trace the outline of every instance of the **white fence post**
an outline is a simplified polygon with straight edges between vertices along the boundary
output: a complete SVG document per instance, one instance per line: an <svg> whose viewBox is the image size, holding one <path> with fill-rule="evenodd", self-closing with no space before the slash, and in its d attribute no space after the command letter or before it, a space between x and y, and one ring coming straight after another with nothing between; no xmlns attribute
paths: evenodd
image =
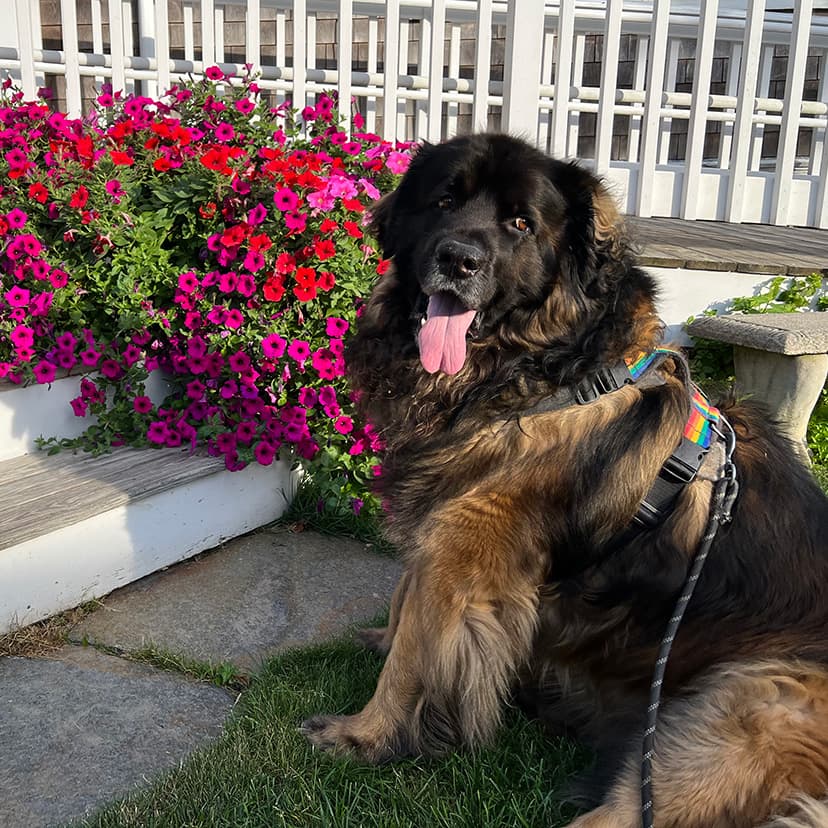
<svg viewBox="0 0 828 828"><path fill-rule="evenodd" d="M17 38L18 52L20 59L20 74L23 92L27 99L34 99L36 95L36 90L33 49L33 29L30 8L27 0L15 0L15 7L17 30Z"/></svg>
<svg viewBox="0 0 828 828"><path fill-rule="evenodd" d="M486 130L488 126L488 103L491 57L492 0L479 0L477 16L477 41L475 51L474 84L474 95L472 117L473 130Z"/></svg>
<svg viewBox="0 0 828 828"><path fill-rule="evenodd" d="M636 215L647 217L652 216L654 181L661 127L661 111L670 7L670 0L662 0L655 4L649 40L647 84L647 92L641 130L641 146L636 199L637 206Z"/></svg>
<svg viewBox="0 0 828 828"><path fill-rule="evenodd" d="M82 102L79 63L79 56L77 22L75 0L61 0L60 4L64 59L65 63L66 97L67 113L73 117L80 117L82 113Z"/></svg>
<svg viewBox="0 0 828 828"><path fill-rule="evenodd" d="M718 0L703 0L702 18L699 44L696 50L693 85L693 95L687 137L682 204L682 218L695 220L698 216L698 204L710 90L718 14Z"/></svg>
<svg viewBox="0 0 828 828"><path fill-rule="evenodd" d="M443 64L445 29L445 0L432 0L431 7L430 60L429 61L427 119L427 139L431 142L440 142L442 135L443 73Z"/></svg>
<svg viewBox="0 0 828 828"><path fill-rule="evenodd" d="M260 22L260 0L247 0L245 15L245 58L247 63L251 64L251 71L254 73L260 70L261 65Z"/></svg>
<svg viewBox="0 0 828 828"><path fill-rule="evenodd" d="M771 223L779 225L787 224L799 126L813 3L812 0L799 0L796 4L790 41L785 89L784 106L777 159L774 191L771 212Z"/></svg>
<svg viewBox="0 0 828 828"><path fill-rule="evenodd" d="M383 73L383 138L392 141L396 138L398 76L398 67L400 56L400 25L399 0L388 0L386 4L384 57Z"/></svg>
<svg viewBox="0 0 828 828"><path fill-rule="evenodd" d="M623 0L608 0L604 33L601 78L597 123L595 155L595 170L599 173L604 173L609 169L613 134L618 65L620 51L621 23Z"/></svg>
<svg viewBox="0 0 828 828"><path fill-rule="evenodd" d="M544 0L522 0L508 5L503 91L503 129L516 134L523 134L534 144L538 130L540 73L544 24Z"/></svg>
<svg viewBox="0 0 828 828"><path fill-rule="evenodd" d="M569 107L572 66L574 32L575 0L560 0L558 26L556 38L554 96L551 123L551 132L550 149L553 155L560 157L567 157L567 140L569 116Z"/></svg>
<svg viewBox="0 0 828 828"><path fill-rule="evenodd" d="M353 0L340 0L339 8L337 58L338 93L339 101L338 107L345 131L350 131L351 119L351 82L353 35Z"/></svg>
<svg viewBox="0 0 828 828"><path fill-rule="evenodd" d="M727 221L737 223L742 221L747 172L749 163L753 129L753 117L758 76L765 3L764 0L751 0L747 14L747 23L740 75L739 90L733 130L732 153L729 169L728 192L726 215Z"/></svg>

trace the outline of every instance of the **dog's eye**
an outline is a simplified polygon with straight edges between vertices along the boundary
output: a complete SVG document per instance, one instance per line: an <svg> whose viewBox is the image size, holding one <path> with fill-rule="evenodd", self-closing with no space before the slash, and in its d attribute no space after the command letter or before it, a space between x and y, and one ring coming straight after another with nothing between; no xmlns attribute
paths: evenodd
<svg viewBox="0 0 828 828"><path fill-rule="evenodd" d="M454 204L454 198L450 195L444 195L438 200L437 205L441 210L449 210L453 208Z"/></svg>
<svg viewBox="0 0 828 828"><path fill-rule="evenodd" d="M526 233L531 232L531 227L527 219L521 216L519 216L512 219L511 223L513 227L522 233Z"/></svg>

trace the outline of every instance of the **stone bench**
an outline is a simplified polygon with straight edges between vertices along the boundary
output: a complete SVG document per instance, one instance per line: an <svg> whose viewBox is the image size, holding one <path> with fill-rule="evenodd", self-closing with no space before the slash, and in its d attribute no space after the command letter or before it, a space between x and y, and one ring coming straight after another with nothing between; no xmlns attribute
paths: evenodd
<svg viewBox="0 0 828 828"><path fill-rule="evenodd" d="M787 435L791 438L806 463L810 463L806 440L807 425L828 376L828 313L804 312L749 315L737 314L697 318L687 328L692 336L733 344L737 394L744 396L752 396L764 402Z"/></svg>

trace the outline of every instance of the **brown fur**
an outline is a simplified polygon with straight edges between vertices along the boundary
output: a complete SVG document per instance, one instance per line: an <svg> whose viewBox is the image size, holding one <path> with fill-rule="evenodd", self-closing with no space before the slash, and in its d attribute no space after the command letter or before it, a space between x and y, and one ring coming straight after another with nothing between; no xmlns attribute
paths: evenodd
<svg viewBox="0 0 828 828"><path fill-rule="evenodd" d="M389 507L386 535L406 553L406 572L394 596L388 629L367 631L366 644L388 655L375 694L359 714L311 718L304 727L313 744L374 762L482 743L496 731L503 701L511 694L553 730L573 734L597 748L600 758L589 791L604 803L574 824L580 828L631 828L638 824L638 761L647 693L657 649L707 522L712 488L724 456L715 448L662 525L633 539L616 542L683 433L689 393L680 361L667 359L653 376L585 405L529 414L540 401L598 369L655 347L661 334L650 278L636 267L619 215L599 182L581 169L551 161L509 137L477 136L422 150L398 191L377 206L374 229L394 263L367 301L347 359L363 413L380 429L387 444L380 490ZM719 532L668 662L654 768L657 823L664 828L748 828L776 818L779 826L816 826L828 788L828 503L786 444L755 409L730 404L725 409L739 437L736 461L742 487L733 522ZM457 374L425 373L417 347L417 323L435 273L429 251L445 233L480 247L481 267L449 290L476 311L472 282L487 299L479 305L480 327ZM532 232L516 238L508 219L517 211L533 220ZM434 209L433 194L444 186L457 195L449 212ZM521 188L534 195L515 208Z"/></svg>

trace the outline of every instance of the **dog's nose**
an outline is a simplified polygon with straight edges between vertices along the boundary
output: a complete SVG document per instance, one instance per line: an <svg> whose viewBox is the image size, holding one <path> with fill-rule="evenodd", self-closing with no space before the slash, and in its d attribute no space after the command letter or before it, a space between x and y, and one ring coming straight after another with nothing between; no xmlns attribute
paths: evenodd
<svg viewBox="0 0 828 828"><path fill-rule="evenodd" d="M475 275L481 268L485 258L484 251L475 245L452 239L445 239L436 248L436 258L441 270L448 276L455 275L465 278Z"/></svg>

